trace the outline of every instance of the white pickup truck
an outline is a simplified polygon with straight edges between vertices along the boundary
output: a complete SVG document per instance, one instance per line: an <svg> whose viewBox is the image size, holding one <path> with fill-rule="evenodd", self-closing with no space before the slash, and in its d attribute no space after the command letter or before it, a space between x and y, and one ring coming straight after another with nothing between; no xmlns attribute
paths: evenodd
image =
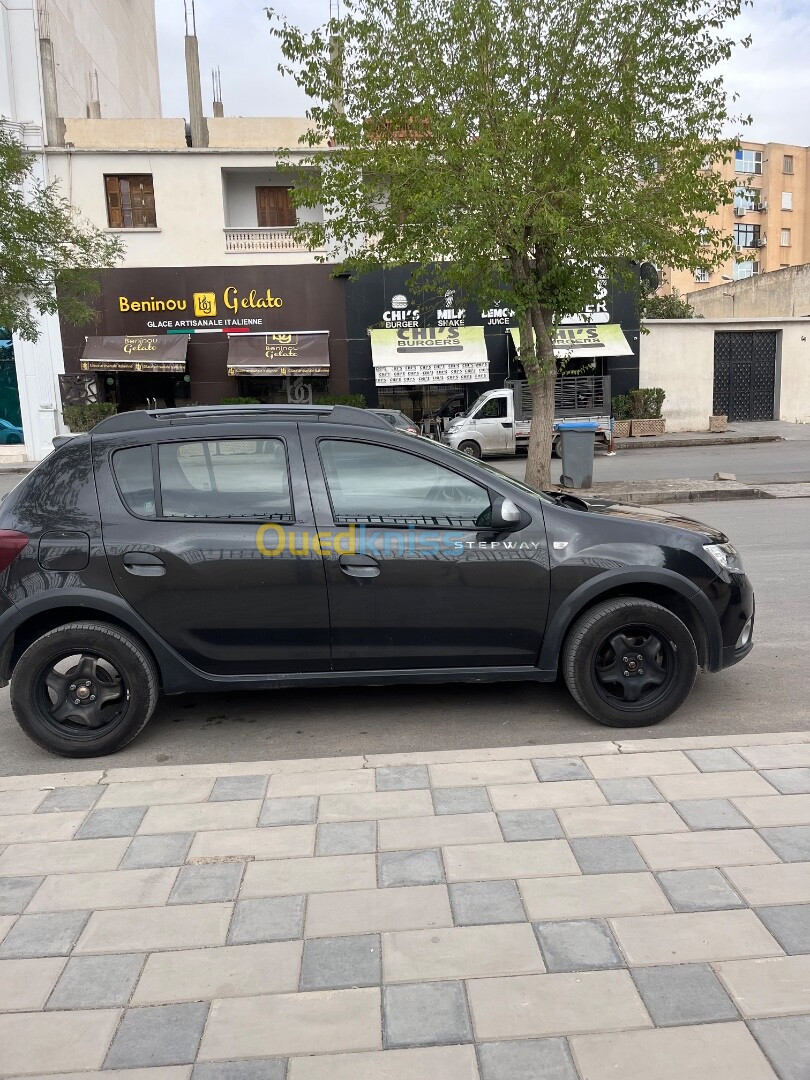
<svg viewBox="0 0 810 1080"><path fill-rule="evenodd" d="M442 435L442 442L475 458L512 455L528 447L532 408L528 381L507 381L503 389L490 390L479 396L466 412L452 420ZM611 435L610 376L560 377L555 386L555 420L587 420L599 424L595 436L597 445L609 445ZM555 430L552 453L556 454L560 433Z"/></svg>

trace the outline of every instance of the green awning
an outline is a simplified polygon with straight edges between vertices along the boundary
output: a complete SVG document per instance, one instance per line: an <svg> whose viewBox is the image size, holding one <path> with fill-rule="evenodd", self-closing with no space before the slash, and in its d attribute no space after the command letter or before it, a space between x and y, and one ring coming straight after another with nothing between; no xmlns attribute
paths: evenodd
<svg viewBox="0 0 810 1080"><path fill-rule="evenodd" d="M554 349L555 355L559 358L571 357L626 356L632 355L632 350L625 337L619 324L607 324L595 325L587 324L558 327L555 334ZM520 349L520 332L518 328L510 328L510 333L518 353Z"/></svg>

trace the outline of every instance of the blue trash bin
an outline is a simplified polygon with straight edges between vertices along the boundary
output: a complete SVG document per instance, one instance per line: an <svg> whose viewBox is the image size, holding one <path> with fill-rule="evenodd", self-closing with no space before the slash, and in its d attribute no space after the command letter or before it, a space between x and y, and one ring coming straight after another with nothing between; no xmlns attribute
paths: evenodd
<svg viewBox="0 0 810 1080"><path fill-rule="evenodd" d="M574 488L588 488L592 487L595 433L598 429L597 422L573 420L559 422L555 425L560 433L560 447L562 462L562 471L561 482L563 486Z"/></svg>

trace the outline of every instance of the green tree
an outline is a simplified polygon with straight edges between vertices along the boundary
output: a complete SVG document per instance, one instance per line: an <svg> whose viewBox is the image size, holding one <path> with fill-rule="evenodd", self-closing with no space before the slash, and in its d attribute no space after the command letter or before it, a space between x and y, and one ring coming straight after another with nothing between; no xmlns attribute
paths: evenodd
<svg viewBox="0 0 810 1080"><path fill-rule="evenodd" d="M433 259L447 260L442 282L487 305L496 298L515 309L521 333L521 359L531 385L534 413L526 479L537 487L549 484L555 369L553 334L559 319L593 301L599 273L628 257L687 268L711 267L729 254L730 244L704 217L731 197L729 185L703 161L724 159L737 143L726 136L729 105L717 68L737 43L726 30L743 0L389 0L343 0L342 16L311 32L300 29L270 9L271 32L281 41L282 72L291 75L310 98L308 146L294 192L298 206L324 206L324 221L301 224L298 236L356 271L413 262L426 271ZM314 151L328 139L330 151Z"/></svg>
<svg viewBox="0 0 810 1080"><path fill-rule="evenodd" d="M31 179L33 158L0 123L0 325L11 327L25 340L35 341L39 335L35 311L44 314L59 311L70 321L79 324L89 321L94 313L86 299L98 294L100 287L93 269L111 266L121 258L124 248L117 237L108 236L91 224L78 220L67 200L59 194L55 183L45 185ZM59 299L55 288L59 283Z"/></svg>
<svg viewBox="0 0 810 1080"><path fill-rule="evenodd" d="M687 300L677 292L668 295L653 293L649 293L642 296L640 303L640 314L642 318L651 319L685 319L702 318Z"/></svg>

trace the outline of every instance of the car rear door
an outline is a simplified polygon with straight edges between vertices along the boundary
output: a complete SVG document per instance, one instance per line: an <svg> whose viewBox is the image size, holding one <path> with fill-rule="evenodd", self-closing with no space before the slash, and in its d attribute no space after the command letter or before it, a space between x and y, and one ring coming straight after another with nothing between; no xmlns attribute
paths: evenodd
<svg viewBox="0 0 810 1080"><path fill-rule="evenodd" d="M329 670L329 621L323 559L309 544L315 526L296 422L258 422L254 423L170 429L164 436L100 435L93 440L105 551L118 591L170 646L196 667L213 674L256 674Z"/></svg>
<svg viewBox="0 0 810 1080"><path fill-rule="evenodd" d="M376 429L362 433L322 425L301 431L317 524L322 536L330 609L333 668L339 670L511 667L536 664L548 610L549 560L540 502L525 512L521 528L497 536L483 524L491 503L487 481L465 475L465 461L456 464L448 453L425 442Z"/></svg>

